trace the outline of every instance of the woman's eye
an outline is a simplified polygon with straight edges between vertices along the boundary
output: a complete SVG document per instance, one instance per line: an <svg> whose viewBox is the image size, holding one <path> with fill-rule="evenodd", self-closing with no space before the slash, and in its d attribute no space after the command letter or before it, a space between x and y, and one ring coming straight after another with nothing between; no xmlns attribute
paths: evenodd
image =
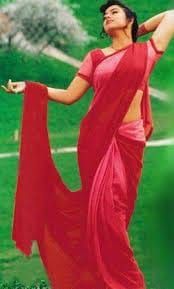
<svg viewBox="0 0 174 289"><path fill-rule="evenodd" d="M111 13L118 13L118 11L114 11ZM103 19L104 21L106 18L106 16L104 16Z"/></svg>

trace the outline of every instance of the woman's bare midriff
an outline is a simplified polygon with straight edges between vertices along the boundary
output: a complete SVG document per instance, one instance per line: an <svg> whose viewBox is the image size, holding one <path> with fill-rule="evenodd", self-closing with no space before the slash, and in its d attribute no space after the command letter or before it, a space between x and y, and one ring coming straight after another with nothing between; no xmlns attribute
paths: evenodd
<svg viewBox="0 0 174 289"><path fill-rule="evenodd" d="M131 122L137 120L139 120L141 117L141 103L143 92L143 91L138 89L129 108L129 109L123 119L122 123L126 123Z"/></svg>

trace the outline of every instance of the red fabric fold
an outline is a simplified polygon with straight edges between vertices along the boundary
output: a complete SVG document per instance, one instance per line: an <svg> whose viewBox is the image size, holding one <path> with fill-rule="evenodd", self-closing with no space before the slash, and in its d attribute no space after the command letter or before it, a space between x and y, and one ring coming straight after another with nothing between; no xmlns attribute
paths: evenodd
<svg viewBox="0 0 174 289"><path fill-rule="evenodd" d="M50 182L50 170L47 171L50 154L48 143L48 138L46 129L47 117L47 87L38 83L26 82L26 87L24 95L23 104L22 126L21 131L20 156L18 170L18 179L16 191L16 195L14 213L14 218L12 239L17 241L16 242L17 247L23 251L28 256L31 252L32 241L41 237L45 220L46 205L49 189L47 186L47 178ZM40 110L42 115L38 118Z"/></svg>

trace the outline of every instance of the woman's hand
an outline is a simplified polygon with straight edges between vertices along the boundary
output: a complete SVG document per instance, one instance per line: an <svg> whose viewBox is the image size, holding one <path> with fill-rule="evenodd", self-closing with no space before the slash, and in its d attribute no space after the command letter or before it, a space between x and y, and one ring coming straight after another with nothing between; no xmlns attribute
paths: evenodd
<svg viewBox="0 0 174 289"><path fill-rule="evenodd" d="M0 86L7 92L12 93L20 93L24 92L26 85L27 84L23 81L19 82L12 82L10 78L7 84L7 87L3 85Z"/></svg>

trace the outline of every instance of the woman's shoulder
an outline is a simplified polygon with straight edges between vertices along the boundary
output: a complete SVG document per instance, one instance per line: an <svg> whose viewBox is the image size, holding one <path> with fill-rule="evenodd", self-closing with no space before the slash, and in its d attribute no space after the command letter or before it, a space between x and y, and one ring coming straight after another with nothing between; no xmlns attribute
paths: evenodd
<svg viewBox="0 0 174 289"><path fill-rule="evenodd" d="M148 60L153 62L157 62L163 55L165 51L160 50L158 49L154 40L151 36L149 39L143 42L136 42L142 44L142 45L146 45L147 46L148 56Z"/></svg>
<svg viewBox="0 0 174 289"><path fill-rule="evenodd" d="M151 37L147 42L147 44L151 46L157 54L163 54L165 51L158 49L158 48L153 38Z"/></svg>
<svg viewBox="0 0 174 289"><path fill-rule="evenodd" d="M89 55L90 54L101 51L101 48L97 47L94 48L88 51Z"/></svg>
<svg viewBox="0 0 174 289"><path fill-rule="evenodd" d="M149 39L143 42L136 42L138 43L145 44L149 47L148 48L153 50L154 52L154 53L158 54L162 54L166 51L163 51L158 49L154 40L151 36Z"/></svg>
<svg viewBox="0 0 174 289"><path fill-rule="evenodd" d="M87 55L92 59L93 58L94 59L102 56L103 54L102 50L100 49L102 48L97 47L95 48L94 48L88 51Z"/></svg>
<svg viewBox="0 0 174 289"><path fill-rule="evenodd" d="M87 51L85 55L87 57L91 58L94 53L94 55L96 54L101 51L100 50L100 49L96 47L97 48L93 48L93 49Z"/></svg>

